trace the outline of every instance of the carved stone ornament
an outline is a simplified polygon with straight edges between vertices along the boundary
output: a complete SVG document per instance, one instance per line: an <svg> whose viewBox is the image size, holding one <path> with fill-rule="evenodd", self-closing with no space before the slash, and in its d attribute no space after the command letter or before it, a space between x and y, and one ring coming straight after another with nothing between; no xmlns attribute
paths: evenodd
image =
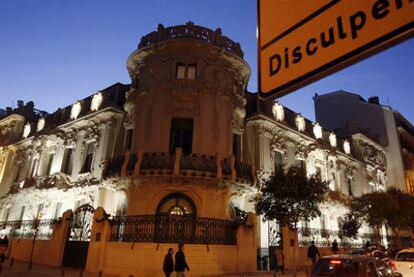
<svg viewBox="0 0 414 277"><path fill-rule="evenodd" d="M70 119L77 119L80 113L81 109L81 103L79 101L75 102L72 106L70 115Z"/></svg>
<svg viewBox="0 0 414 277"><path fill-rule="evenodd" d="M351 154L351 149L350 144L348 140L345 140L343 144L343 149L346 155L347 153L347 155Z"/></svg>
<svg viewBox="0 0 414 277"><path fill-rule="evenodd" d="M383 150L376 147L370 143L359 139L355 140L356 148L359 153L361 158L363 159L366 164L374 168L379 168L384 171L386 164L386 158L385 154Z"/></svg>
<svg viewBox="0 0 414 277"><path fill-rule="evenodd" d="M302 132L306 130L305 129L306 125L305 126L305 121L304 117L300 114L298 114L295 119L295 123L298 131Z"/></svg>
<svg viewBox="0 0 414 277"><path fill-rule="evenodd" d="M272 112L274 116L275 120L279 121L283 121L285 119L285 115L284 108L277 100L272 107Z"/></svg>

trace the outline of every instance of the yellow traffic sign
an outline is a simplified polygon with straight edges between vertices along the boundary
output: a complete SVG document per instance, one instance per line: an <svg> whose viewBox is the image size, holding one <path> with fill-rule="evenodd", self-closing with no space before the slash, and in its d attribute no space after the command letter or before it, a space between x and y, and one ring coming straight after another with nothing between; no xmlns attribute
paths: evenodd
<svg viewBox="0 0 414 277"><path fill-rule="evenodd" d="M414 0L258 0L258 54L259 92L262 97L279 97L323 77L410 37L414 34Z"/></svg>

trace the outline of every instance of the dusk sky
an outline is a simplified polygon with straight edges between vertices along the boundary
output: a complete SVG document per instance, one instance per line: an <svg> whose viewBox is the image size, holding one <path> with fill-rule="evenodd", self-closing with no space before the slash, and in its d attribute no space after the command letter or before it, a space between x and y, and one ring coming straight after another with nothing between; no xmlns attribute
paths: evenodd
<svg viewBox="0 0 414 277"><path fill-rule="evenodd" d="M249 91L255 92L257 87L256 12L256 0L214 0L184 1L172 0L98 1L0 0L0 108L15 106L18 99L26 101L33 100L38 109L54 112L57 108L67 106L117 82L126 83L130 82L126 67L126 59L136 48L142 36L156 29L159 22L166 26L179 25L190 21L213 30L220 27L225 35L241 44L246 60L252 68L252 74L248 87ZM389 105L398 110L410 121L414 123L414 69L414 39L405 42L290 94L280 99L281 103L314 121L314 106L312 98L315 93L322 94L341 89L359 94L366 99L374 95L379 96L382 104Z"/></svg>

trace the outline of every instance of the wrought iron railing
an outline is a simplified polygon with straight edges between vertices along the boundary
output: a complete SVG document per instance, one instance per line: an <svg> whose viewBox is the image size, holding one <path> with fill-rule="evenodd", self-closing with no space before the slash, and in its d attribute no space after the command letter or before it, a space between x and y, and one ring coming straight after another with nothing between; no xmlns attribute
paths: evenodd
<svg viewBox="0 0 414 277"><path fill-rule="evenodd" d="M189 154L191 155L186 155L181 157L180 164L180 169L183 170L188 170L201 171L205 173L209 173L214 175L214 177L217 173L216 163L216 159L214 156L199 154Z"/></svg>
<svg viewBox="0 0 414 277"><path fill-rule="evenodd" d="M236 160L235 165L236 174L238 178L242 178L247 180L251 180L253 179L253 175L252 170L250 166L245 164L238 161L237 162Z"/></svg>
<svg viewBox="0 0 414 277"><path fill-rule="evenodd" d="M310 242L314 240L316 245L322 247L330 247L333 240L337 240L338 243L345 244L351 247L363 247L366 242L374 243L377 239L377 235L372 233L362 233L358 234L356 239L352 238L345 238L341 231L335 230L331 230L315 228L309 228L301 227L297 229L299 241L299 246L308 246L312 243ZM388 247L398 247L398 238L395 236L380 236L380 240L386 239L388 243ZM411 237L400 237L402 247L410 247Z"/></svg>
<svg viewBox="0 0 414 277"><path fill-rule="evenodd" d="M216 46L222 48L226 51L236 55L241 58L243 58L243 52L241 49L240 44L235 42L222 34L220 27L214 31L210 29L195 25L191 22L189 22L185 25L181 25L169 27L165 28L163 25L159 24L157 31L152 32L142 37L137 49L153 45L162 41L182 39L189 38L202 41Z"/></svg>
<svg viewBox="0 0 414 277"><path fill-rule="evenodd" d="M170 153L143 153L142 159L141 168L142 171L147 170L170 170L172 171L174 167L175 155L171 155Z"/></svg>
<svg viewBox="0 0 414 277"><path fill-rule="evenodd" d="M57 223L58 221L54 219L44 219L40 220L32 220L10 221L6 221L0 222L0 235L6 235L10 238L17 239L30 239L47 240L51 238L53 231L53 225Z"/></svg>
<svg viewBox="0 0 414 277"><path fill-rule="evenodd" d="M129 176L133 174L144 175L156 175L160 174L165 175L181 175L194 177L215 178L253 184L254 182L254 177L250 166L236 161L233 169L232 162L232 158L223 158L219 160L219 157L205 154L199 154L195 153L187 155L181 154L175 154L159 152L137 152L115 158L107 162L103 177L107 178L125 174ZM137 172L133 172L136 168L140 168ZM127 172L122 172L125 168Z"/></svg>
<svg viewBox="0 0 414 277"><path fill-rule="evenodd" d="M111 221L111 235L110 240L116 242L136 242L159 243L176 243L199 244L236 245L236 236L237 226L235 221L208 218L180 216L160 215L142 215L140 216L122 216L114 217Z"/></svg>
<svg viewBox="0 0 414 277"><path fill-rule="evenodd" d="M123 155L114 158L108 161L108 163L105 168L104 173L104 177L110 176L120 172L125 159L125 156Z"/></svg>

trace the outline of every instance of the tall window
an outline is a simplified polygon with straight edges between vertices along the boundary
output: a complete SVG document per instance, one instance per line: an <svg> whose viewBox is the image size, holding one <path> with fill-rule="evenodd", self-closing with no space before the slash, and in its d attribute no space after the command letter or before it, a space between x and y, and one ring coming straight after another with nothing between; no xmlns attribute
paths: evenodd
<svg viewBox="0 0 414 277"><path fill-rule="evenodd" d="M54 218L57 219L60 217L62 206L62 202L57 202L56 204Z"/></svg>
<svg viewBox="0 0 414 277"><path fill-rule="evenodd" d="M192 151L193 129L193 119L174 118L176 119L172 119L171 127L170 142L170 153L174 153L176 148L178 147L182 148L183 154L186 155L190 154Z"/></svg>
<svg viewBox="0 0 414 277"><path fill-rule="evenodd" d="M86 156L84 162L82 169L82 173L91 172L92 163L93 159L94 152L95 150L95 146L94 142L90 142L92 143L88 143L87 148Z"/></svg>
<svg viewBox="0 0 414 277"><path fill-rule="evenodd" d="M242 160L241 159L241 135L237 134L233 134L233 155L235 156L235 160L238 161Z"/></svg>
<svg viewBox="0 0 414 277"><path fill-rule="evenodd" d="M131 149L133 133L133 129L127 129L126 133L125 144L125 150L129 150Z"/></svg>
<svg viewBox="0 0 414 277"><path fill-rule="evenodd" d="M7 208L4 213L3 220L3 221L7 222L9 218L10 210L10 208Z"/></svg>
<svg viewBox="0 0 414 277"><path fill-rule="evenodd" d="M35 158L37 159L34 159L32 165L30 173L30 177L34 177L37 176L37 171L38 167L39 159Z"/></svg>
<svg viewBox="0 0 414 277"><path fill-rule="evenodd" d="M25 207L26 206L22 206L20 212L19 221L18 219L17 229L19 229L21 227L23 219L24 219Z"/></svg>
<svg viewBox="0 0 414 277"><path fill-rule="evenodd" d="M186 64L178 63L176 69L176 78L179 79L196 79L197 69L196 65L194 64Z"/></svg>
<svg viewBox="0 0 414 277"><path fill-rule="evenodd" d="M317 166L316 166L315 170L315 174L318 179L321 180L322 180L322 171L321 167Z"/></svg>
<svg viewBox="0 0 414 277"><path fill-rule="evenodd" d="M348 194L351 196L353 196L352 186L352 182L351 178L348 178L347 181L348 190Z"/></svg>
<svg viewBox="0 0 414 277"><path fill-rule="evenodd" d="M306 161L301 159L302 160L298 160L298 165L304 176L306 176L307 173L306 168Z"/></svg>
<svg viewBox="0 0 414 277"><path fill-rule="evenodd" d="M19 182L20 180L20 175L22 167L22 163L18 163L17 166L17 171L16 173L14 182Z"/></svg>
<svg viewBox="0 0 414 277"><path fill-rule="evenodd" d="M47 164L46 175L48 175L52 174L52 167L55 154L53 153L49 154L48 155L47 160Z"/></svg>
<svg viewBox="0 0 414 277"><path fill-rule="evenodd" d="M64 155L61 168L61 172L65 173L66 174L70 174L71 170L72 156L73 152L73 148L66 148L64 152Z"/></svg>
<svg viewBox="0 0 414 277"><path fill-rule="evenodd" d="M42 203L38 205L37 213L36 215L36 219L40 219L42 217L44 208L44 204Z"/></svg>
<svg viewBox="0 0 414 277"><path fill-rule="evenodd" d="M277 171L283 170L283 154L281 152L277 151L276 151L274 155L274 169L275 173Z"/></svg>

